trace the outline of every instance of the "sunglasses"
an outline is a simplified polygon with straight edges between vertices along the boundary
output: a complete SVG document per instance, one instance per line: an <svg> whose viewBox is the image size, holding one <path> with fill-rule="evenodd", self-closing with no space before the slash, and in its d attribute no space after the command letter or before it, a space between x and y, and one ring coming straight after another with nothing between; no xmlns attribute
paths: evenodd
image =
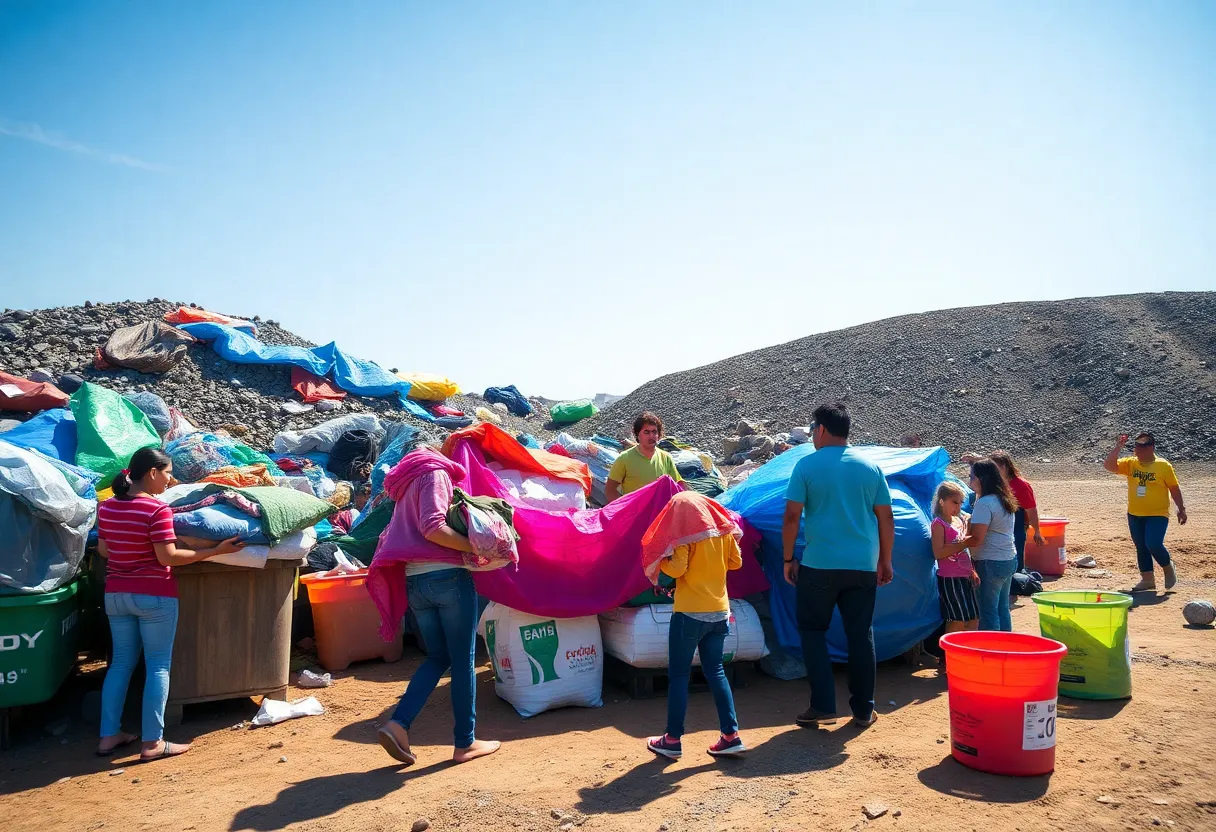
<svg viewBox="0 0 1216 832"><path fill-rule="evenodd" d="M1145 448L1154 447L1155 443L1153 442L1142 442L1138 441L1134 443L1134 447L1141 448Z"/></svg>

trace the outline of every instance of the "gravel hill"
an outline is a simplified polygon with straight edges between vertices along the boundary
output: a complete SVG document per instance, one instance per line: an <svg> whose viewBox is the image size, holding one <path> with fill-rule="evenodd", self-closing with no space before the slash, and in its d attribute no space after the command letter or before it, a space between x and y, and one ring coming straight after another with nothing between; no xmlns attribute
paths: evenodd
<svg viewBox="0 0 1216 832"><path fill-rule="evenodd" d="M197 426L211 431L223 427L254 448L269 449L277 431L308 427L344 413L371 412L420 426L441 437L443 432L404 413L394 399L375 399L349 395L340 411L289 415L280 410L286 401L297 399L290 384L290 367L234 364L219 358L208 345L191 346L185 359L170 371L160 376L128 370L98 371L93 368L94 347L101 347L115 329L162 318L166 313L190 303L154 299L146 302L127 302L36 310L7 310L0 317L0 369L21 377L41 368L56 377L64 373L76 373L88 380L123 392L152 391L183 411ZM271 321L236 310L212 310L257 322L259 339L270 344L314 346ZM548 411L541 408L526 420L500 414L507 430L525 431L546 440L553 434L543 429ZM486 402L477 396L456 396L447 403L469 413ZM0 417L24 418L18 414L0 413ZM342 332L336 331L333 338L342 344Z"/></svg>
<svg viewBox="0 0 1216 832"><path fill-rule="evenodd" d="M1003 447L1024 458L1090 461L1105 454L1117 433L1151 428L1157 435L1162 456L1175 459L1216 459L1216 292L1175 293L1171 292L976 307L897 317L800 339L653 380L578 428L620 434L642 408L662 414L671 432L716 453L741 417L761 421L772 434L806 423L815 405L836 398L847 402L855 415L854 441L893 444L917 438L926 445L944 445L953 452Z"/></svg>

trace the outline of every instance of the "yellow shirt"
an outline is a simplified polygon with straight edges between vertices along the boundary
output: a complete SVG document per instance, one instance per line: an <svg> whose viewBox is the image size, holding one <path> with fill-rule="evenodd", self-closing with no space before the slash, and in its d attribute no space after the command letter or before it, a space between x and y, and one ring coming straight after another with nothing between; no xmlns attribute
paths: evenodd
<svg viewBox="0 0 1216 832"><path fill-rule="evenodd" d="M1162 458L1156 458L1151 464L1143 464L1135 457L1126 457L1118 460L1118 472L1128 477L1128 513L1134 516L1146 517L1153 516L1169 516L1170 495L1168 489L1179 484L1171 464Z"/></svg>
<svg viewBox="0 0 1216 832"><path fill-rule="evenodd" d="M611 467L607 478L620 483L620 494L629 494L651 483L665 475L671 476L676 482L681 482L682 478L678 471L673 459L666 451L656 448L653 456L648 460L635 446L621 453Z"/></svg>
<svg viewBox="0 0 1216 832"><path fill-rule="evenodd" d="M674 612L691 613L728 612L730 608L726 585L726 572L742 568L741 551L735 538L731 534L677 547L670 558L664 559L660 565L661 571L676 580Z"/></svg>

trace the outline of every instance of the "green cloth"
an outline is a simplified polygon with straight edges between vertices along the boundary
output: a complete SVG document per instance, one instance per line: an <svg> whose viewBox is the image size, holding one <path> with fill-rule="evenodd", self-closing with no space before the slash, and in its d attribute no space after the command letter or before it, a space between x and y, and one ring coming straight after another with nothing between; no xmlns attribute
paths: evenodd
<svg viewBox="0 0 1216 832"><path fill-rule="evenodd" d="M258 504L261 508L263 528L269 538L276 541L296 531L313 525L337 511L336 507L325 501L294 489L268 486L253 487L234 489Z"/></svg>
<svg viewBox="0 0 1216 832"><path fill-rule="evenodd" d="M102 485L108 487L112 479L126 467L135 451L145 447L161 447L161 439L144 413L123 396L109 389L85 382L70 398L69 406L76 421L77 447L74 463L102 476Z"/></svg>
<svg viewBox="0 0 1216 832"><path fill-rule="evenodd" d="M624 603L624 607L636 607L654 604L674 604L674 594L675 580L664 573L660 572L658 586L645 590Z"/></svg>
<svg viewBox="0 0 1216 832"><path fill-rule="evenodd" d="M629 494L651 483L665 475L669 476L678 483L683 480L672 457L667 451L657 448L651 458L647 459L636 446L621 453L611 467L607 479L620 483L621 494Z"/></svg>
<svg viewBox="0 0 1216 832"><path fill-rule="evenodd" d="M447 524L456 532L467 537L468 531L464 514L459 510L461 505L470 505L484 511L498 514L511 529L515 540L519 540L519 535L513 524L513 506L503 499L484 496L470 496L459 488L455 488L451 504L446 516Z"/></svg>
<svg viewBox="0 0 1216 832"><path fill-rule="evenodd" d="M363 519L347 535L329 535L322 542L331 542L336 544L348 555L356 558L364 563L370 563L375 553L380 536L391 520L395 504L390 500L386 499Z"/></svg>
<svg viewBox="0 0 1216 832"><path fill-rule="evenodd" d="M598 412L598 407L589 400L584 400L562 403L554 406L550 411L551 421L557 424L571 424L593 416Z"/></svg>
<svg viewBox="0 0 1216 832"><path fill-rule="evenodd" d="M725 490L719 478L711 475L689 479L685 479L683 483L686 490L694 491L710 498L715 498L722 494Z"/></svg>

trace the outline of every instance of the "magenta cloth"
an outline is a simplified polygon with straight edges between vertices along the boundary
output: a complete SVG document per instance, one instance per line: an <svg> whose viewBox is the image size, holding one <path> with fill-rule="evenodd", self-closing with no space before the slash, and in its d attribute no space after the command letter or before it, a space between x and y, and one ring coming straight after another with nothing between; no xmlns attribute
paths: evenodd
<svg viewBox="0 0 1216 832"><path fill-rule="evenodd" d="M385 477L385 491L396 503L391 520L382 533L367 576L366 586L381 617L380 636L387 642L396 637L407 606L405 567L411 561L450 563L453 567L463 567L465 563L462 552L429 542L425 536L446 525L446 516L453 494L453 480L464 476L465 469L426 446L406 455Z"/></svg>
<svg viewBox="0 0 1216 832"><path fill-rule="evenodd" d="M729 513L743 531L743 536L739 542L743 564L741 568L727 572L728 597L742 599L750 595L768 590L770 585L757 556L757 551L762 538L760 531L740 515L728 509Z"/></svg>

